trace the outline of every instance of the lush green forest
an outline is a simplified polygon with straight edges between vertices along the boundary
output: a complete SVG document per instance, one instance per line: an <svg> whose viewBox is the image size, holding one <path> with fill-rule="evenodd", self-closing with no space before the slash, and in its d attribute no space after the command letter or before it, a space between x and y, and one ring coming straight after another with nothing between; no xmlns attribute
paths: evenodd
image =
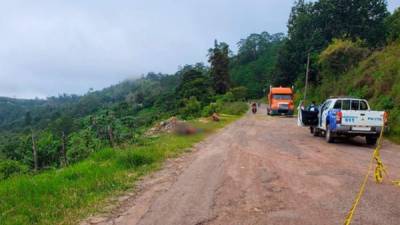
<svg viewBox="0 0 400 225"><path fill-rule="evenodd" d="M200 139L196 136L189 140L173 136L163 136L158 141L143 137L144 132L155 123L173 116L191 121L202 116L210 116L215 112L223 114L240 115L248 109L245 100L263 98L269 85L295 85L297 99L303 98L307 57L311 58L307 101L315 100L319 102L332 95L351 95L369 99L374 108L389 111L390 127L388 135L395 139L400 137L400 8L390 14L385 0L321 0L311 2L300 0L295 2L288 20L288 33L271 34L267 32L249 35L237 43L237 52L233 53L227 43L215 41L214 45L204 52L208 57L208 64L199 63L183 66L174 74L149 73L142 78L124 81L99 91L91 90L83 95L67 95L31 100L0 97L0 181L4 182L0 189L0 195L8 196L11 190L20 190L20 194L28 191L25 184L37 184L41 189L31 195L37 197L22 203L27 207L39 211L31 216L21 211L14 224L22 223L43 222L40 207L29 205L35 202L54 201L54 205L49 204L49 212L54 213L54 221L47 221L48 225L60 221L60 215L77 215L80 209L90 205L115 190L122 190L130 185L122 179L133 172L120 167L125 165L137 173L132 180L149 169L153 162L159 162ZM71 206L59 206L56 200L67 185L78 187L75 193L99 193L92 198L69 199ZM0 203L9 211L19 198L15 195L6 200L0 197ZM72 207L67 214L55 209ZM85 180L86 186L75 186ZM127 148L129 151L113 151ZM37 180L31 180L32 173ZM64 171L60 175L54 171ZM149 153L148 148L155 150Z"/></svg>
<svg viewBox="0 0 400 225"><path fill-rule="evenodd" d="M363 1L359 0L322 0L314 2L295 1L289 18L287 35L264 32L257 34L251 34L237 43L238 51L234 55L226 43L217 41L208 51L209 66L200 63L184 66L174 74L150 73L140 79L124 81L99 91L90 91L84 95L62 95L45 99L22 100L2 97L0 101L0 159L0 178L4 179L12 174L61 167L87 158L91 153L108 146L135 143L145 129L155 122L174 115L186 119L209 115L214 112L235 111L236 107L233 102L248 99L262 98L269 85L295 85L298 99L303 95L305 69L308 55L310 55L310 99L321 101L329 95L338 94L354 95L372 100L372 106L391 111L392 135L399 135L398 88L399 67L396 58L396 48L400 34L400 13L398 9L391 15L387 10L386 0ZM349 80L357 80L357 82L345 82Z"/></svg>
<svg viewBox="0 0 400 225"><path fill-rule="evenodd" d="M183 119L191 119L203 116L209 116L215 112L239 115L247 109L246 104L241 103L247 96L247 89L231 82L229 68L232 58L228 45L216 42L208 52L210 67L200 63L184 66L173 75L150 73L142 78L134 80L127 80L99 91L91 91L82 96L72 95L62 95L41 100L26 100L6 98L0 98L0 175L0 179L5 179L16 174L62 167L75 163L87 158L93 153L107 147L117 147L122 145L137 144L141 139L145 131L157 121L173 116L177 116Z"/></svg>

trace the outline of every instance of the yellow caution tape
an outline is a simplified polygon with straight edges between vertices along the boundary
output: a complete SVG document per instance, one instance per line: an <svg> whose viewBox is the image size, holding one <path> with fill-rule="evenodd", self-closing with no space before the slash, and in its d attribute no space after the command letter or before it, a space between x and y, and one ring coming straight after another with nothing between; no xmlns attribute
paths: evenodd
<svg viewBox="0 0 400 225"><path fill-rule="evenodd" d="M400 180L398 181L392 181L393 185L400 187Z"/></svg>
<svg viewBox="0 0 400 225"><path fill-rule="evenodd" d="M380 156L380 150L382 146L383 134L383 130L385 129L382 129L377 143L377 146L374 151L370 161L367 173L364 178L359 191L356 197L350 210L347 215L345 220L344 225L350 225L351 222L355 211L365 190L366 185L372 169L375 159L376 165L374 172L375 178L376 183L382 183L383 181L383 174L387 175L387 173ZM400 187L400 180L398 181L392 181L393 185L398 186Z"/></svg>
<svg viewBox="0 0 400 225"><path fill-rule="evenodd" d="M370 162L366 176L365 176L359 191L349 212L346 217L344 224L345 225L350 225L353 216L356 208L364 192L368 179L369 176L373 165L373 161L374 157L372 157Z"/></svg>

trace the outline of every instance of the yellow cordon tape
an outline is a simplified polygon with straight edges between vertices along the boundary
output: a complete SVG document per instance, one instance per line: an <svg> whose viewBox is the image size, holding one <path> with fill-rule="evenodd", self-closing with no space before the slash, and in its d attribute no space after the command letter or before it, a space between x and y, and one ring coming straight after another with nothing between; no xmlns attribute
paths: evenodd
<svg viewBox="0 0 400 225"><path fill-rule="evenodd" d="M350 210L347 215L345 220L344 225L350 225L355 211L365 190L366 185L372 169L375 160L376 164L375 171L374 170L375 179L376 183L382 183L383 179L383 174L387 175L386 170L381 159L380 155L380 151L382 144L383 135L384 127L382 127L380 135L378 141L377 146L374 151L370 161L367 173L364 178L359 191L356 197ZM400 187L400 181L392 181L393 185L398 186Z"/></svg>

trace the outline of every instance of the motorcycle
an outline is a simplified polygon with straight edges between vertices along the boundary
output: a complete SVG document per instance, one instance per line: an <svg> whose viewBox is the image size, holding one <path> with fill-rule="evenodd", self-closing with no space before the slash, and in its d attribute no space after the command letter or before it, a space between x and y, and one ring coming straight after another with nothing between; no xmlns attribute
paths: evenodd
<svg viewBox="0 0 400 225"><path fill-rule="evenodd" d="M257 106L254 102L252 105L252 113L255 114L257 113Z"/></svg>

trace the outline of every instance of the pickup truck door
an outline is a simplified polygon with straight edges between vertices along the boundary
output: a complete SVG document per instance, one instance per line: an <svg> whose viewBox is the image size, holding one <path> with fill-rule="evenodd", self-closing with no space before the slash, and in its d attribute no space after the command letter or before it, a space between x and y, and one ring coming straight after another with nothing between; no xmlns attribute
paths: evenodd
<svg viewBox="0 0 400 225"><path fill-rule="evenodd" d="M327 100L322 106L320 112L319 124L319 128L323 130L326 130L326 118L329 110L328 110L330 105L331 105L332 100L331 102L331 100Z"/></svg>

